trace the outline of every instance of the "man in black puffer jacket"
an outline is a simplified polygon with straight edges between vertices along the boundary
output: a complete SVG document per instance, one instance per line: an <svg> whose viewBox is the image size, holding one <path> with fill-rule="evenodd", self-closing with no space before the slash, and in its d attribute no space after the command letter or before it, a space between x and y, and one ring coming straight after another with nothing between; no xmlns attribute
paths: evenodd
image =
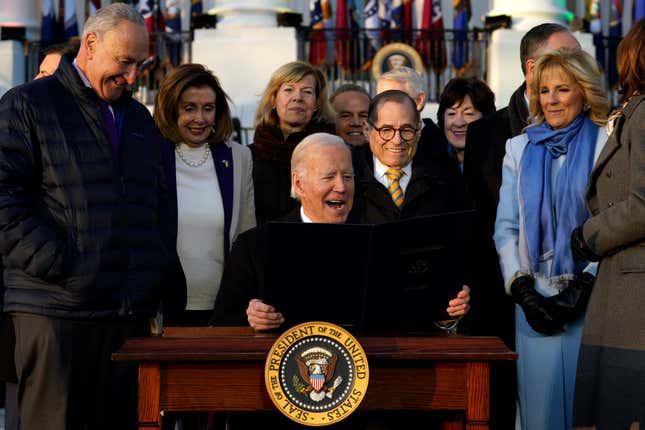
<svg viewBox="0 0 645 430"><path fill-rule="evenodd" d="M163 291L164 268L171 264L172 252L164 227L168 211L167 193L161 169L158 138L149 112L124 89L135 81L138 67L148 55L148 36L143 19L133 7L119 3L101 9L86 22L79 53L73 64L64 57L55 75L11 89L0 101L0 250L5 266L5 290L4 311L10 315L15 327L19 409L22 429L69 429L136 428L136 367L110 362L110 356L128 337L149 335L149 320L157 311ZM178 290L176 306L183 308L185 297Z"/></svg>

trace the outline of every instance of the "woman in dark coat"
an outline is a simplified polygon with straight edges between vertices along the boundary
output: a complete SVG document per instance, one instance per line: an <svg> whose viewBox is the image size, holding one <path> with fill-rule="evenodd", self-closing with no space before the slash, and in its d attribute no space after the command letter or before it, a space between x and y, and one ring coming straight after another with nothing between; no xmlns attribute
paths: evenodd
<svg viewBox="0 0 645 430"><path fill-rule="evenodd" d="M285 215L297 205L290 196L290 160L294 148L304 137L317 132L325 132L334 133L333 112L328 102L326 78L321 72L305 62L295 61L281 66L272 75L256 111L254 140L250 147L253 157L253 179L255 190L255 200L256 218L258 225Z"/></svg>
<svg viewBox="0 0 645 430"><path fill-rule="evenodd" d="M610 116L608 131L610 136L592 171L586 197L587 204L592 216L572 234L573 254L589 260L600 260L596 285L593 291L587 313L580 352L575 390L574 423L575 427L618 430L636 428L645 421L645 158L645 19L641 19L632 28L618 47L617 63L624 104Z"/></svg>

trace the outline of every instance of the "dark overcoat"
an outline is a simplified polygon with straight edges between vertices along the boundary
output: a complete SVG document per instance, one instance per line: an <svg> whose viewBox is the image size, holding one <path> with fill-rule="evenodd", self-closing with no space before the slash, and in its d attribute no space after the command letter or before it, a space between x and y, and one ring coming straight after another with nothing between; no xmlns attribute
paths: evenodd
<svg viewBox="0 0 645 430"><path fill-rule="evenodd" d="M580 354L575 393L574 424L578 426L614 429L629 429L633 422L645 422L645 316L645 95L633 96L625 107L592 172L587 192L587 203L592 215L583 226L583 237L593 252L601 257L597 280L587 312Z"/></svg>

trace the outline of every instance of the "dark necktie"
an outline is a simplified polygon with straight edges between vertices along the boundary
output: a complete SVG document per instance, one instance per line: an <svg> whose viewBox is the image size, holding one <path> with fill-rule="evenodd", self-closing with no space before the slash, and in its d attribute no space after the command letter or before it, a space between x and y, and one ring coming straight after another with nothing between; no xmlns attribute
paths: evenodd
<svg viewBox="0 0 645 430"><path fill-rule="evenodd" d="M115 154L118 155L119 145L118 129L116 123L114 116L110 110L108 103L102 100L99 100L99 103L101 114L105 127L109 141L113 149Z"/></svg>

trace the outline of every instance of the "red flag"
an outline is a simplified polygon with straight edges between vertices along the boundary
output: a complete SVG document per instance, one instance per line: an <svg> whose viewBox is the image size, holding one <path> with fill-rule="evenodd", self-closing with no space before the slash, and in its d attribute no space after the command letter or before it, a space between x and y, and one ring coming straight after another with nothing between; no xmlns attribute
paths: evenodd
<svg viewBox="0 0 645 430"><path fill-rule="evenodd" d="M347 5L347 0L337 0L336 21L336 43L337 61L339 65L345 69L349 67L350 60L349 33L349 19Z"/></svg>
<svg viewBox="0 0 645 430"><path fill-rule="evenodd" d="M413 17L413 6L414 0L404 0L404 18L403 22L405 32L410 32L414 28ZM405 36L409 41L410 36Z"/></svg>
<svg viewBox="0 0 645 430"><path fill-rule="evenodd" d="M357 63L359 47L359 40L357 36L358 26L356 16L357 12L354 0L337 0L336 25L336 43L337 63L346 71L355 71L358 67Z"/></svg>
<svg viewBox="0 0 645 430"><path fill-rule="evenodd" d="M415 47L420 54L424 62L426 69L432 68L435 72L441 73L446 68L446 49L443 28L443 19L439 0L424 0L423 13L421 24L421 31L415 42Z"/></svg>

